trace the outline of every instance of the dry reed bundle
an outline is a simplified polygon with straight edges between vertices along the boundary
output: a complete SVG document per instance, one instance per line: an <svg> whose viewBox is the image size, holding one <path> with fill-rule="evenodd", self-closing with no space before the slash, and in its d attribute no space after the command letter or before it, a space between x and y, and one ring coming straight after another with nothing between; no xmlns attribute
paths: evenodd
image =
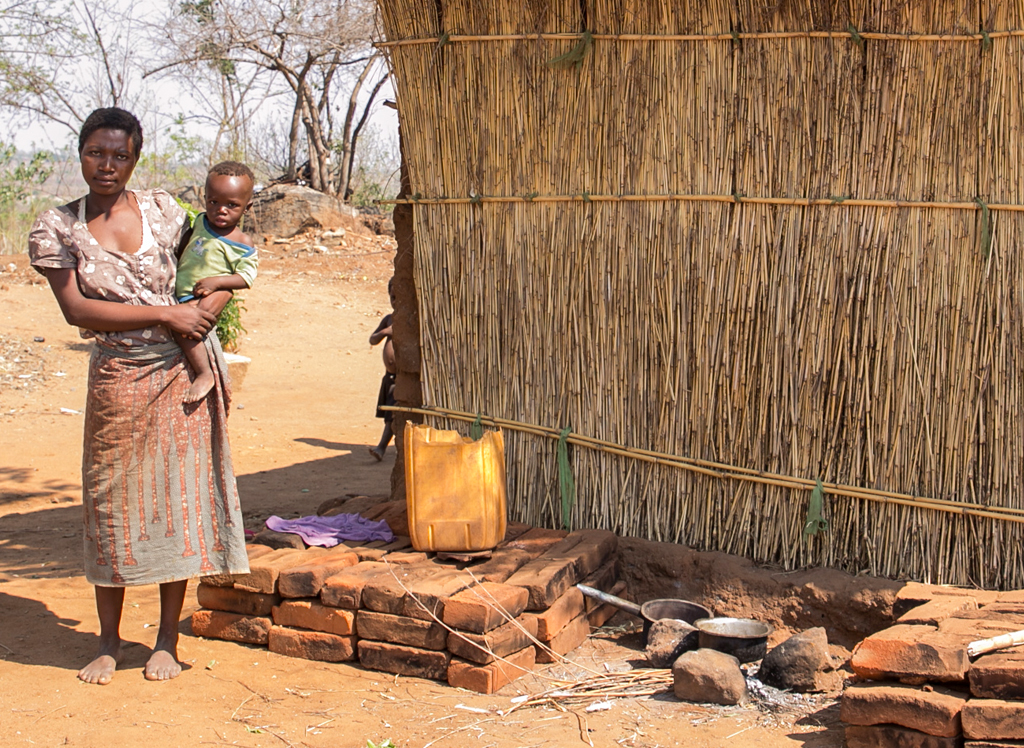
<svg viewBox="0 0 1024 748"><path fill-rule="evenodd" d="M490 0L442 2L429 13L412 0L380 0L387 40L436 37L439 43L388 47L396 82L415 209L424 404L583 432L614 443L789 476L988 506L1024 509L1020 488L1024 452L1024 358L1021 353L1024 215L987 209L987 203L1022 206L1023 40L991 33L988 45L862 35L967 36L1024 25L1024 9L991 2L800 2L770 8L762 2L626 0L531 2L520 8ZM828 532L805 536L808 490L693 472L582 448L570 452L579 500L563 519L553 441L511 432L507 440L510 513L529 523L589 526L741 554L793 568L817 564L936 582L1005 587L1024 586L1021 526L989 517L940 514L919 507L827 497ZM599 34L803 34L789 37L679 42L606 39L594 43L573 66L546 64L573 50L583 30ZM547 202L540 197L562 195L731 195L804 201L798 205L658 200ZM972 204L979 197L979 210L885 206L871 200ZM519 37L441 43L453 35ZM515 197L538 196L535 201L498 202L482 199ZM853 195L864 204L830 205Z"/></svg>

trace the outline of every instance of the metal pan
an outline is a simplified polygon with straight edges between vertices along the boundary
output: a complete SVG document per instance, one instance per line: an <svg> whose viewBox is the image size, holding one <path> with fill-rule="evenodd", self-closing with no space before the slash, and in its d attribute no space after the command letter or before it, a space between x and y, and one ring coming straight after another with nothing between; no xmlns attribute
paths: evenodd
<svg viewBox="0 0 1024 748"><path fill-rule="evenodd" d="M711 612L704 606L688 601L676 599L659 599L647 601L641 605L582 584L576 584L577 588L585 595L616 606L643 620L643 635L645 643L650 629L654 621L664 619L671 619L682 620L692 625L699 619L710 618Z"/></svg>
<svg viewBox="0 0 1024 748"><path fill-rule="evenodd" d="M762 659L767 651L767 639L772 630L768 624L751 619L720 617L697 620L694 624L698 630L699 647L709 648L735 656L742 664Z"/></svg>

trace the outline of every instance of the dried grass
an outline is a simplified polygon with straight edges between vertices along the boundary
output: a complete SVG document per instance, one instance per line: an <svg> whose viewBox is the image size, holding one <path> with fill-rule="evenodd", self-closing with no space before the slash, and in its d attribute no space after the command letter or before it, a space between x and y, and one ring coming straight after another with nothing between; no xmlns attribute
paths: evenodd
<svg viewBox="0 0 1024 748"><path fill-rule="evenodd" d="M1017 211L991 211L991 248L982 246L982 212L972 202L1022 205L1023 40L1008 33L1024 25L1022 8L994 2L793 2L779 6L743 1L603 0L509 3L478 0L432 4L380 0L386 39L441 39L390 48L413 194L422 199L577 195L576 201L421 203L415 207L416 279L419 292L424 403L573 431L629 447L813 480L995 507L1024 509L1024 360L1021 355L1024 217ZM1009 588L1024 586L1020 524L828 495L826 533L803 535L809 491L700 474L577 447L570 453L579 494L571 523L745 555L791 568L817 564L933 582ZM552 525L561 520L554 442L528 435L508 434L509 509L516 520ZM679 200L585 201L578 196L722 196L827 201L813 206ZM623 34L731 36L732 31L799 36L689 41L602 39ZM584 28L595 33L594 46L578 68L545 64L572 49ZM830 204L836 199L971 204L971 208ZM970 37L974 40L871 38L870 34ZM503 35L521 38L444 41L444 37Z"/></svg>

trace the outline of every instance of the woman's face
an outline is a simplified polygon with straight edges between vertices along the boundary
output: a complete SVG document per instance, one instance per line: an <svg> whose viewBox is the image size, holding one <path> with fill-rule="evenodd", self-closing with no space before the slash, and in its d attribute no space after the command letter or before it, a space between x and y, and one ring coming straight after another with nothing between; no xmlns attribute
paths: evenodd
<svg viewBox="0 0 1024 748"><path fill-rule="evenodd" d="M92 193L103 195L116 195L125 189L135 167L137 160L129 134L123 131L114 129L99 129L88 136L83 145L80 156L82 174Z"/></svg>

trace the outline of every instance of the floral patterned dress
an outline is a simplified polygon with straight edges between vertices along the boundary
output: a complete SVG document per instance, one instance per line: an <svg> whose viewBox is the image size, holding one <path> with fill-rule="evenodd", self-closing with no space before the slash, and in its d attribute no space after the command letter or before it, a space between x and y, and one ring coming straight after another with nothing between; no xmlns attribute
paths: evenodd
<svg viewBox="0 0 1024 748"><path fill-rule="evenodd" d="M187 406L182 402L192 380L182 352L165 327L157 326L123 332L80 331L83 337L97 340L90 362L83 457L83 508L86 577L94 584L112 586L170 582L204 574L241 573L248 571L242 522L227 433L229 393L222 354L215 335L207 336L206 345L215 364L216 386L204 400ZM134 305L174 305L175 251L187 224L185 213L169 194L158 190L132 192L142 215L143 235L139 250L128 255L101 246L91 234L84 219L85 198L40 214L28 238L31 262L42 274L51 269L74 269L84 297Z"/></svg>

